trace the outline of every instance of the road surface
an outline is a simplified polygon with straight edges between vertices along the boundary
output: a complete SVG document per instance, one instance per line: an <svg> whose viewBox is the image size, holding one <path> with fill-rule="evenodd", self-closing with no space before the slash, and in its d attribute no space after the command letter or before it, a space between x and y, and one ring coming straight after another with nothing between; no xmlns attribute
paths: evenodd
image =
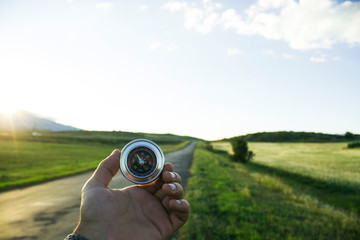
<svg viewBox="0 0 360 240"><path fill-rule="evenodd" d="M92 175L92 171L81 174L37 185L27 188L0 193L0 240L21 239L37 239L45 240L64 239L75 227L79 216L80 196L81 189L86 180ZM192 142L184 148L170 153L165 154L166 162L171 162L174 166L175 171L179 173L183 180L183 186L186 186L189 175L188 169L190 168L196 143ZM130 181L125 180L119 171L110 184L111 188L120 188L131 185Z"/></svg>

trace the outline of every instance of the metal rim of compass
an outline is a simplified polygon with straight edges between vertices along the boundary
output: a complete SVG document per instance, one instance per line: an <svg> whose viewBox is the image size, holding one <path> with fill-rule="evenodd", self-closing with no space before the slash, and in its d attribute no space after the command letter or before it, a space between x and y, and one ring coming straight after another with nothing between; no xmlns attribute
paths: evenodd
<svg viewBox="0 0 360 240"><path fill-rule="evenodd" d="M151 182L158 178L163 169L165 161L164 155L160 147L155 143L149 140L145 139L137 139L132 141L125 145L121 151L120 164L120 169L124 177L130 181L137 184L146 184ZM152 172L145 176L140 176L136 174L129 170L128 163L128 158L131 151L140 147L144 147L150 149L154 154L156 158L156 166Z"/></svg>

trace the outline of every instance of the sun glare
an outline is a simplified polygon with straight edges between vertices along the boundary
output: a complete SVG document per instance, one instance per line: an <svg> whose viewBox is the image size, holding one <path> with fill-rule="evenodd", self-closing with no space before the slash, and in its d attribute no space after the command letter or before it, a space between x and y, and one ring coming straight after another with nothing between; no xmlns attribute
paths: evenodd
<svg viewBox="0 0 360 240"><path fill-rule="evenodd" d="M11 115L17 111L17 108L16 107L9 104L5 104L5 105L0 106L0 113L7 115Z"/></svg>

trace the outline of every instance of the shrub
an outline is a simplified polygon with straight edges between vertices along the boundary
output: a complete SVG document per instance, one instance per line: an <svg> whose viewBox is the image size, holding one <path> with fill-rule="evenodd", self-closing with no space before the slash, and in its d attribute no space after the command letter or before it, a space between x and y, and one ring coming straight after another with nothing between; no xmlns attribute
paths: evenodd
<svg viewBox="0 0 360 240"><path fill-rule="evenodd" d="M249 151L248 148L247 142L243 140L238 138L231 142L233 149L234 153L233 157L233 161L239 162L246 163L252 159L255 154L254 155L253 151Z"/></svg>
<svg viewBox="0 0 360 240"><path fill-rule="evenodd" d="M205 149L209 151L214 151L214 149L210 142L206 142Z"/></svg>
<svg viewBox="0 0 360 240"><path fill-rule="evenodd" d="M347 148L360 148L360 142L355 142L353 143L348 143Z"/></svg>
<svg viewBox="0 0 360 240"><path fill-rule="evenodd" d="M248 158L247 156L248 160L246 161L250 161L255 155L256 154L252 151L249 151L248 154Z"/></svg>

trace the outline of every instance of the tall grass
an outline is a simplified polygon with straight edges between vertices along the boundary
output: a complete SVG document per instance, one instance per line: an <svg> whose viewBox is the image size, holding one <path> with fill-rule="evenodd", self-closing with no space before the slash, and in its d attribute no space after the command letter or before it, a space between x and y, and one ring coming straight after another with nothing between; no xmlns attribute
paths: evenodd
<svg viewBox="0 0 360 240"><path fill-rule="evenodd" d="M270 174L278 177L300 190L314 196L323 201L336 207L355 212L360 215L360 149L346 149L346 143L249 143L249 148L255 152L255 158L246 166L253 170L262 173ZM215 149L222 149L231 152L231 144L226 142L213 143Z"/></svg>
<svg viewBox="0 0 360 240"><path fill-rule="evenodd" d="M310 194L305 193L278 177L264 172L260 172L250 166L232 162L226 153L217 153L206 150L203 145L198 144L191 170L193 177L189 179L187 190L187 197L191 205L192 212L189 220L181 231L183 239L360 239L359 219L355 213L342 211L318 199Z"/></svg>
<svg viewBox="0 0 360 240"><path fill-rule="evenodd" d="M334 185L342 186L360 192L360 170L360 156L360 150L346 148L346 143L249 143L249 147L256 152L255 162L266 166L273 167L293 173L313 178L319 180L328 182Z"/></svg>
<svg viewBox="0 0 360 240"><path fill-rule="evenodd" d="M327 182L332 185L342 187L346 189L352 189L352 191L360 193L360 165L360 150L356 149L346 149L346 143L256 143L250 142L249 149L254 151L256 155L253 161L258 165L262 165L271 168L276 169L322 181ZM213 145L215 149L224 150L232 154L232 148L230 143L224 142L215 142Z"/></svg>

